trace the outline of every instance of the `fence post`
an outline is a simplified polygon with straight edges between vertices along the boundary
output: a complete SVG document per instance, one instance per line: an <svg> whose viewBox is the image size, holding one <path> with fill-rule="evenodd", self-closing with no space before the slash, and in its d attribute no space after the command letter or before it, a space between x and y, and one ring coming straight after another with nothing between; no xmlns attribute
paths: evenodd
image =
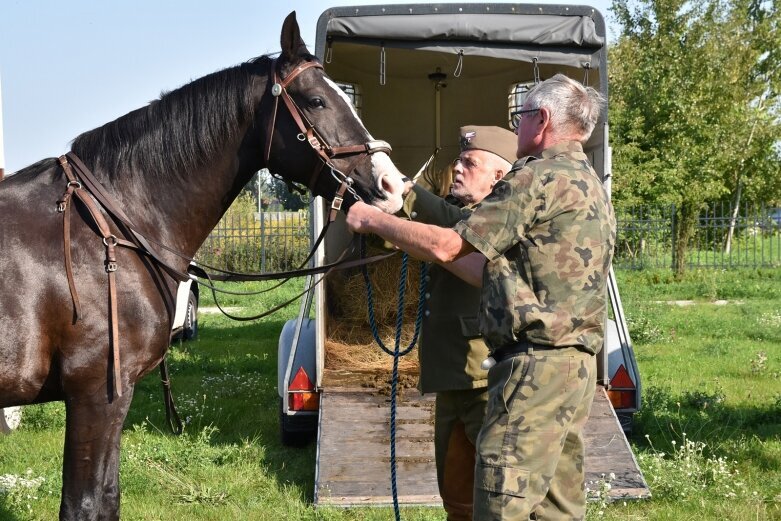
<svg viewBox="0 0 781 521"><path fill-rule="evenodd" d="M265 211L261 210L260 214L261 224L261 261L260 272L265 273L266 256L265 237Z"/></svg>
<svg viewBox="0 0 781 521"><path fill-rule="evenodd" d="M674 203L671 206L671 262L671 269L675 269L676 263L677 250L676 245L677 238L676 237L676 207Z"/></svg>

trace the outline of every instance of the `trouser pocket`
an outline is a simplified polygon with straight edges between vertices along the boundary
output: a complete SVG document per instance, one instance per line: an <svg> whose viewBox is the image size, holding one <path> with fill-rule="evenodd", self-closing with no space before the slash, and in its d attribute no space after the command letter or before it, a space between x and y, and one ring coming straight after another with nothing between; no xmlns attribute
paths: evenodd
<svg viewBox="0 0 781 521"><path fill-rule="evenodd" d="M521 385L533 361L529 356L519 356L504 361L491 368L488 374L488 392L489 398L486 415L489 420L494 417L509 413L511 400Z"/></svg>
<svg viewBox="0 0 781 521"><path fill-rule="evenodd" d="M517 497L526 497L529 484L529 471L518 468L477 463L476 468L476 488L490 492Z"/></svg>
<svg viewBox="0 0 781 521"><path fill-rule="evenodd" d="M476 466L474 508L474 521L483 521L503 519L529 519L531 506L527 498L529 491L529 471L521 468L492 465L477 462Z"/></svg>

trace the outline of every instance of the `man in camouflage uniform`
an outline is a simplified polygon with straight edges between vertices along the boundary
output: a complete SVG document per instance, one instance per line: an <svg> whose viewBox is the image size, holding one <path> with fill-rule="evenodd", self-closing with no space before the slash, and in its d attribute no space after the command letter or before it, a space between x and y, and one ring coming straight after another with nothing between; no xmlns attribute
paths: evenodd
<svg viewBox="0 0 781 521"><path fill-rule="evenodd" d="M428 271L426 309L423 318L419 351L420 369L419 389L424 393L436 393L435 424L435 456L439 489L449 521L472 520L475 458L475 443L484 418L487 400L487 371L480 366L488 356L488 349L479 334L478 317L481 289L468 284L437 264L431 264ZM448 196L443 199L420 186L408 184L401 213L412 220L442 226L452 226L471 213L471 208L485 198L494 186L510 169L515 159L517 145L514 133L504 128L483 126L465 126L460 129L460 155L453 167L455 176Z"/></svg>
<svg viewBox="0 0 781 521"><path fill-rule="evenodd" d="M596 369L595 355L602 345L606 315L606 286L615 238L615 220L607 194L581 147L590 137L605 100L595 91L559 74L532 88L517 116L518 158L511 171L470 215L450 229L404 221L364 205L353 205L346 219L352 231L376 233L418 258L439 262L468 282L482 287L480 329L491 352L488 380L489 400L485 421L477 442L474 512L476 520L519 519L584 519L585 507L582 428L586 421L595 390Z"/></svg>

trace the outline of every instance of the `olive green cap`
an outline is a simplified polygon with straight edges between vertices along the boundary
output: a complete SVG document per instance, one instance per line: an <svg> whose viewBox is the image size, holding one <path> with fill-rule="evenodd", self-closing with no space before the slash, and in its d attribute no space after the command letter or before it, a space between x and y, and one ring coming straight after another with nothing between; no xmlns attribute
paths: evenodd
<svg viewBox="0 0 781 521"><path fill-rule="evenodd" d="M460 149L462 152L468 150L484 150L496 154L512 164L516 161L517 142L517 138L516 134L507 129L495 126L479 126L469 125L460 128Z"/></svg>

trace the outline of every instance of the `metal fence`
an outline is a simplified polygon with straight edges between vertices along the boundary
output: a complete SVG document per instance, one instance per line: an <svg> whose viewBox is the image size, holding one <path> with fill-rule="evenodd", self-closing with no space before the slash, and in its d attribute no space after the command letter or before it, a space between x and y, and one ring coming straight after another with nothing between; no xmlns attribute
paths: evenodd
<svg viewBox="0 0 781 521"><path fill-rule="evenodd" d="M215 227L196 255L197 261L233 271L272 272L295 269L306 259L310 244L309 210L294 211L265 211L249 215L227 214Z"/></svg>
<svg viewBox="0 0 781 521"><path fill-rule="evenodd" d="M297 212L269 211L257 213L253 216L227 215L212 232L196 256L199 261L231 270L269 272L294 269L306 258L310 243L308 208ZM692 268L781 267L781 209L760 207L742 209L734 219L733 236L727 249L727 239L732 218L732 209L726 204L710 205L699 217L694 235L687 249L687 265ZM676 207L672 205L633 207L617 211L617 242L613 265L618 269L672 268L675 250Z"/></svg>
<svg viewBox="0 0 781 521"><path fill-rule="evenodd" d="M712 204L700 213L693 236L687 246L686 265L691 268L714 268L727 269L741 267L775 267L781 265L781 209L760 206L743 208L733 217L733 208L728 204ZM671 268L674 262L677 219L675 205L634 207L617 211L617 243L613 266L620 269ZM729 232L732 224L732 236L729 240Z"/></svg>

